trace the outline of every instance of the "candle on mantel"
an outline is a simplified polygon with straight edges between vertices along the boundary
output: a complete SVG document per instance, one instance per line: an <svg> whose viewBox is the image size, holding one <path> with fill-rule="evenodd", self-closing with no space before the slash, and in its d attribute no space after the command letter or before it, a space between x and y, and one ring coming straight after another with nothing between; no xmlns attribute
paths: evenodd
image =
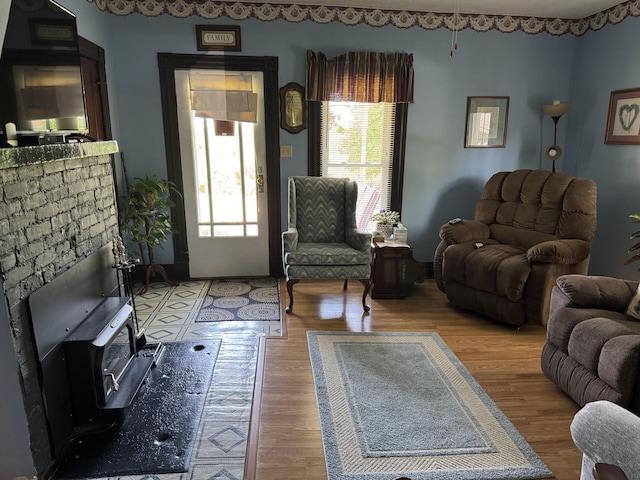
<svg viewBox="0 0 640 480"><path fill-rule="evenodd" d="M14 123L10 122L6 123L4 127L6 140L8 144L15 147L18 145L17 138L16 126Z"/></svg>

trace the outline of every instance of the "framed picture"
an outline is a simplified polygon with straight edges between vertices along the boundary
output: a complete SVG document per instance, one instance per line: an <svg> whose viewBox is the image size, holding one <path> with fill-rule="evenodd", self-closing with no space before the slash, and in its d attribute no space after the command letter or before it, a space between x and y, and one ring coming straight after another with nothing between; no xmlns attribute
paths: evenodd
<svg viewBox="0 0 640 480"><path fill-rule="evenodd" d="M241 39L239 26L230 26L196 25L197 51L241 51Z"/></svg>
<svg viewBox="0 0 640 480"><path fill-rule="evenodd" d="M499 97L467 97L467 107L465 137L465 148L504 148L506 144L508 114L509 106L509 97Z"/></svg>
<svg viewBox="0 0 640 480"><path fill-rule="evenodd" d="M610 97L608 116L605 138L605 144L640 144L640 88L612 91Z"/></svg>
<svg viewBox="0 0 640 480"><path fill-rule="evenodd" d="M280 120L281 128L293 134L297 133L306 128L306 108L304 88L300 85L295 83L289 83L280 89Z"/></svg>
<svg viewBox="0 0 640 480"><path fill-rule="evenodd" d="M77 47L77 34L74 20L43 18L45 19L33 18L29 18L29 24L31 39L33 45L53 46L62 46Z"/></svg>

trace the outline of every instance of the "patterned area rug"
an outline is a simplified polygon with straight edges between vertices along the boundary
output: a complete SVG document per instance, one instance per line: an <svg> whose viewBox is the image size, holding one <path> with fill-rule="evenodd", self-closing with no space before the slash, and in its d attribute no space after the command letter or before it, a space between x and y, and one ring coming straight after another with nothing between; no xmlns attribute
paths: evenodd
<svg viewBox="0 0 640 480"><path fill-rule="evenodd" d="M271 277L264 278L238 279L227 279L213 280L204 300L195 322L243 321L280 321L279 281Z"/></svg>
<svg viewBox="0 0 640 480"><path fill-rule="evenodd" d="M308 332L309 348L319 410L329 480L387 480L405 476L415 480L528 479L553 477L551 472L436 333L379 333Z"/></svg>

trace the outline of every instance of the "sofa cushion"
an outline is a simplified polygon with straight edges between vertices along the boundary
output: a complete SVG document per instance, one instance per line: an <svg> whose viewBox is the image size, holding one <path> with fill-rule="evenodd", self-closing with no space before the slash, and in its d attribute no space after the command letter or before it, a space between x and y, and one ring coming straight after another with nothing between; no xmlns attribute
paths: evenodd
<svg viewBox="0 0 640 480"><path fill-rule="evenodd" d="M626 308L624 313L629 316L637 320L640 320L640 285L639 283L637 290L631 298Z"/></svg>
<svg viewBox="0 0 640 480"><path fill-rule="evenodd" d="M370 253L356 250L344 243L307 243L299 242L296 250L285 253L285 263L289 265L370 265L371 257Z"/></svg>
<svg viewBox="0 0 640 480"><path fill-rule="evenodd" d="M616 337L630 335L635 333L621 322L617 322L607 318L597 317L580 322L574 327L569 339L568 350L568 354L587 369L592 372L597 374L601 353L606 343Z"/></svg>
<svg viewBox="0 0 640 480"><path fill-rule="evenodd" d="M558 239L555 236L531 230L521 229L510 226L497 224L490 225L491 237L493 239L498 243L503 243L518 246L524 248L529 248L537 244Z"/></svg>
<svg viewBox="0 0 640 480"><path fill-rule="evenodd" d="M638 376L638 372L640 364L640 335L628 334L615 337L606 342L601 353L598 368L598 376L605 382L623 394L624 398L632 398Z"/></svg>
<svg viewBox="0 0 640 480"><path fill-rule="evenodd" d="M531 271L530 265L526 258L526 253L524 249L509 245L491 244L475 249L472 244L451 245L444 253L444 281L454 281L472 288L506 297L512 302L523 302L524 287Z"/></svg>
<svg viewBox="0 0 640 480"><path fill-rule="evenodd" d="M558 349L552 344L546 343L542 350L541 363L542 370L547 377L551 379L579 405L584 405L590 401L605 399L617 403L622 403L624 399L621 393L613 388L564 352Z"/></svg>
<svg viewBox="0 0 640 480"><path fill-rule="evenodd" d="M585 179L578 179L564 173L554 173L544 170L517 170L512 172L500 172L491 177L484 187L480 200L476 206L474 219L488 225L496 224L560 238L575 238L590 241L595 232L596 218L596 187L593 181Z"/></svg>
<svg viewBox="0 0 640 480"><path fill-rule="evenodd" d="M371 269L370 265L286 265L285 272L287 278L298 279L369 279L371 274Z"/></svg>

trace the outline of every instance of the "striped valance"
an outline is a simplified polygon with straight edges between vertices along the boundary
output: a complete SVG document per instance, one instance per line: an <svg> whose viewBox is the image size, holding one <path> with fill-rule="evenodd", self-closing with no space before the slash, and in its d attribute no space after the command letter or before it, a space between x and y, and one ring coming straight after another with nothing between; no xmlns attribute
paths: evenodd
<svg viewBox="0 0 640 480"><path fill-rule="evenodd" d="M306 98L312 101L349 101L367 103L413 103L414 81L413 55L405 53L349 52L334 58L329 59L321 52L307 51Z"/></svg>

